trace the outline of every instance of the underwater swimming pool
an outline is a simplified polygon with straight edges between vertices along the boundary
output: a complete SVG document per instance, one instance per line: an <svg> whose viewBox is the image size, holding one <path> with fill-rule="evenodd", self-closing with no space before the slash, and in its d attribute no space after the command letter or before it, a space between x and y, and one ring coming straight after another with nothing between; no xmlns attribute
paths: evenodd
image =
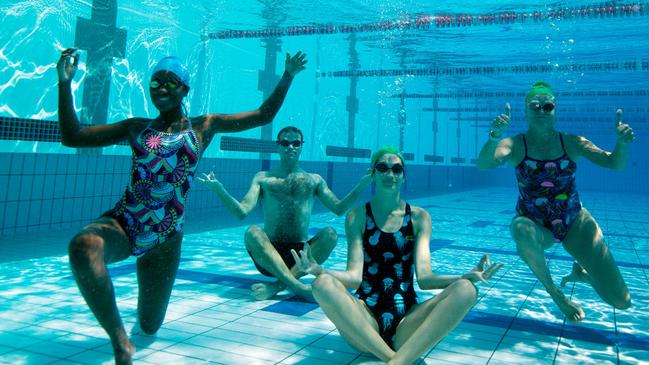
<svg viewBox="0 0 649 365"><path fill-rule="evenodd" d="M578 325L567 322L516 252L508 231L512 213L511 191L500 189L479 189L460 193L439 195L411 200L413 204L426 207L433 219L432 259L435 272L456 274L472 265L482 252L490 253L492 260L506 265L487 285L481 285L478 302L461 324L421 359L424 364L559 364L564 363L639 364L649 362L648 291L649 212L646 195L583 193L585 204L599 219L631 292L634 306L629 310L619 311L603 304L591 288L582 283L569 286L567 293L581 304L588 317ZM251 283L267 279L257 272L243 247L242 238L246 225L186 234L181 263L165 323L156 336L134 333L133 339L137 347L136 364L360 364L377 360L350 348L315 304L297 301L286 290L273 300L255 301L248 295ZM110 343L81 298L69 271L65 248L62 244L59 253L43 258L0 263L1 292L0 359L5 364L109 364L113 362ZM129 331L134 326L137 291L133 260L128 260L111 267L121 313ZM547 252L552 273L559 277L569 272L572 259L558 246ZM312 229L331 226L343 232L343 219L330 213L314 214ZM343 234L326 267L341 270L346 264L346 242ZM434 292L419 291L421 298L430 297Z"/></svg>
<svg viewBox="0 0 649 365"><path fill-rule="evenodd" d="M321 176L340 197L356 184L368 166L369 154L383 144L395 145L407 160L408 172L402 195L411 203L426 208L433 218L432 257L435 272L459 274L486 252L506 266L480 290L478 301L461 324L418 361L429 364L586 363L649 364L648 287L649 243L649 159L649 3L641 1L506 2L350 1L194 1L36 1L0 1L0 214L0 364L112 364L111 344L78 292L67 258L67 243L79 229L116 204L129 180L131 150L124 143L96 149L77 149L61 145L58 117L56 62L62 49L75 46L81 50L79 69L71 86L75 110L84 125L112 123L133 116L156 117L158 112L149 95L150 70L161 57L175 54L187 65L192 84L184 105L189 115L249 111L266 99L283 72L285 53L306 52L308 68L297 76L272 124L234 134L218 135L203 153L196 174L213 171L234 197L243 197L255 172L277 166L274 133L288 125L296 125L305 133L300 166ZM206 186L195 182L189 194L181 262L164 324L155 337L143 334L135 323L138 292L133 258L109 266L121 314L136 346L135 364L360 364L377 360L350 347L317 305L298 301L286 290L273 300L253 301L248 287L262 279L244 248L243 237L248 225L262 223L260 208L240 223ZM509 169L477 170L478 152L487 139L491 121L510 102L512 121L507 136L526 131L525 93L535 80L549 81L556 93L557 129L586 136L604 149L612 150L616 140L614 124L617 107L636 133L624 171L608 171L582 159L576 176L581 198L599 222L632 295L633 307L622 312L604 304L588 284L569 285L565 294L576 298L588 316L581 324L568 323L517 253L508 228L515 208L515 178ZM340 237L325 267L344 270L347 254L344 221L316 204L309 233L331 225ZM569 272L572 260L559 244L545 252L555 281ZM369 187L356 202L366 202L374 190ZM424 299L437 292L419 292Z"/></svg>

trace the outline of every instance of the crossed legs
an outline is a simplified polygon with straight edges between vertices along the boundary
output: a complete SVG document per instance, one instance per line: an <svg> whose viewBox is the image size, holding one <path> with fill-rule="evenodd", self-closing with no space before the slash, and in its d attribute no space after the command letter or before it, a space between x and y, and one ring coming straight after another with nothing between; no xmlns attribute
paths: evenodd
<svg viewBox="0 0 649 365"><path fill-rule="evenodd" d="M312 300L311 287L303 283L298 279L306 274L298 271L296 264L290 268L286 265L279 253L266 234L258 225L252 225L247 230L244 237L246 249L250 252L255 262L273 275L278 280L272 283L257 283L252 285L251 290L251 295L258 300L264 300L273 296L278 292L288 287L293 292L307 299ZM327 259L337 243L337 234L333 228L328 227L319 231L312 239L310 245L313 256L317 262L321 264Z"/></svg>
<svg viewBox="0 0 649 365"><path fill-rule="evenodd" d="M462 279L453 283L437 296L411 308L397 328L395 340L395 349L390 348L380 336L378 324L364 302L351 295L339 280L329 274L320 274L313 284L313 295L327 316L336 326L342 337L352 346L360 351L370 353L389 364L410 364L450 332L464 317L475 303L477 294L475 287L467 280Z"/></svg>

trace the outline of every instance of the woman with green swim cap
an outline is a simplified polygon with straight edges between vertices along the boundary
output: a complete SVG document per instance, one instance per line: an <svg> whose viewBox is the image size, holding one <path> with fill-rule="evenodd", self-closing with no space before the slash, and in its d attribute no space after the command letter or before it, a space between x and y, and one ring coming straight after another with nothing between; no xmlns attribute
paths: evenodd
<svg viewBox="0 0 649 365"><path fill-rule="evenodd" d="M131 364L135 348L127 334L118 311L112 282L106 265L121 261L132 255L137 256L138 304L138 320L140 328L147 334L155 334L164 320L179 263L183 229L185 200L201 156L217 133L238 132L270 123L282 105L294 76L305 68L305 55L299 52L292 57L286 53L285 71L271 95L257 109L234 114L210 114L194 117L186 116L183 101L189 91L189 73L177 57L165 57L154 67L149 84L150 97L159 114L156 118L131 118L110 124L81 127L74 108L71 84L78 67L79 55L74 47L63 51L57 65L59 81L59 115L62 143L70 147L101 147L127 141L133 151L133 166L125 193L116 206L85 227L69 243L70 265L78 286L86 302L110 338L116 364Z"/></svg>
<svg viewBox="0 0 649 365"><path fill-rule="evenodd" d="M519 191L519 197L510 229L519 254L542 284L563 313L570 321L581 321L585 315L579 305L569 300L553 282L543 252L559 241L575 261L572 273L564 278L561 283L562 288L567 282L578 281L590 283L604 301L618 309L630 308L631 303L630 294L604 238L600 227L589 211L582 207L575 184L576 162L581 156L600 166L612 169L623 169L626 164L629 144L634 140L634 133L630 126L622 122L622 109L617 110L614 128L617 135L617 143L612 153L604 150L582 136L563 133L555 129L556 115L556 99L549 84L539 81L534 84L525 99L525 114L529 127L524 133L503 139L503 132L510 124L510 105L506 103L505 112L494 119L489 132L489 138L481 150L478 161L478 168L484 169L493 168L506 163L515 168Z"/></svg>
<svg viewBox="0 0 649 365"><path fill-rule="evenodd" d="M400 190L405 180L405 159L395 147L385 146L373 154L371 159L372 177L376 190L370 201L349 211L346 217L345 228L348 246L347 268L343 271L324 269L314 258L308 244L299 253L291 251L300 271L317 276L312 285L314 297L330 320L335 324L342 337L357 350L370 353L390 365L413 363L459 324L476 302L477 290L475 284L489 280L503 265L491 262L487 254L483 255L476 266L462 275L444 275L434 272L431 266L430 243L432 224L430 216L424 208L412 206L401 198ZM442 289L435 297L420 302L414 287L414 275L421 290Z"/></svg>

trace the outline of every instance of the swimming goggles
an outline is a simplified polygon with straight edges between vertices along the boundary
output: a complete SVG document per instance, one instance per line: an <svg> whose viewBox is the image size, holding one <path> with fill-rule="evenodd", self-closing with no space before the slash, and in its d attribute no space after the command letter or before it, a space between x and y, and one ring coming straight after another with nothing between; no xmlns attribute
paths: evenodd
<svg viewBox="0 0 649 365"><path fill-rule="evenodd" d="M396 175L402 174L404 170L404 168L402 164L395 164L390 167L385 163L382 162L375 165L374 168L375 169L380 172L383 173L387 172L388 170L392 170L392 172Z"/></svg>
<svg viewBox="0 0 649 365"><path fill-rule="evenodd" d="M151 80L149 87L152 89L158 89L163 86L168 89L174 89L178 88L181 84L178 80L170 79L168 79L163 82L153 79L155 80Z"/></svg>
<svg viewBox="0 0 649 365"><path fill-rule="evenodd" d="M555 108L555 104L551 102L548 102L542 105L540 103L536 102L531 102L528 107L534 111L538 111L542 110L547 113L552 112Z"/></svg>
<svg viewBox="0 0 649 365"><path fill-rule="evenodd" d="M287 147L292 146L295 148L299 148L303 143L303 141L297 140L290 141L288 140L278 140L277 143L283 147Z"/></svg>

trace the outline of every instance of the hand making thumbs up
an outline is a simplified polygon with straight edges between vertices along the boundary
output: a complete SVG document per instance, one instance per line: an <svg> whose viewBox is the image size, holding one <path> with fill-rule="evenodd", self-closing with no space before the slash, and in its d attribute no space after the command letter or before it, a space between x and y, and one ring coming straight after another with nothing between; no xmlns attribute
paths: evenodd
<svg viewBox="0 0 649 365"><path fill-rule="evenodd" d="M617 138L619 142L627 144L631 143L635 138L633 130L628 124L623 123L622 118L623 113L622 109L617 109L616 112L616 122L615 122Z"/></svg>
<svg viewBox="0 0 649 365"><path fill-rule="evenodd" d="M498 139L502 137L502 133L509 125L511 117L511 107L509 103L506 103L504 113L499 115L493 120L491 124L491 128L489 132L490 139Z"/></svg>

